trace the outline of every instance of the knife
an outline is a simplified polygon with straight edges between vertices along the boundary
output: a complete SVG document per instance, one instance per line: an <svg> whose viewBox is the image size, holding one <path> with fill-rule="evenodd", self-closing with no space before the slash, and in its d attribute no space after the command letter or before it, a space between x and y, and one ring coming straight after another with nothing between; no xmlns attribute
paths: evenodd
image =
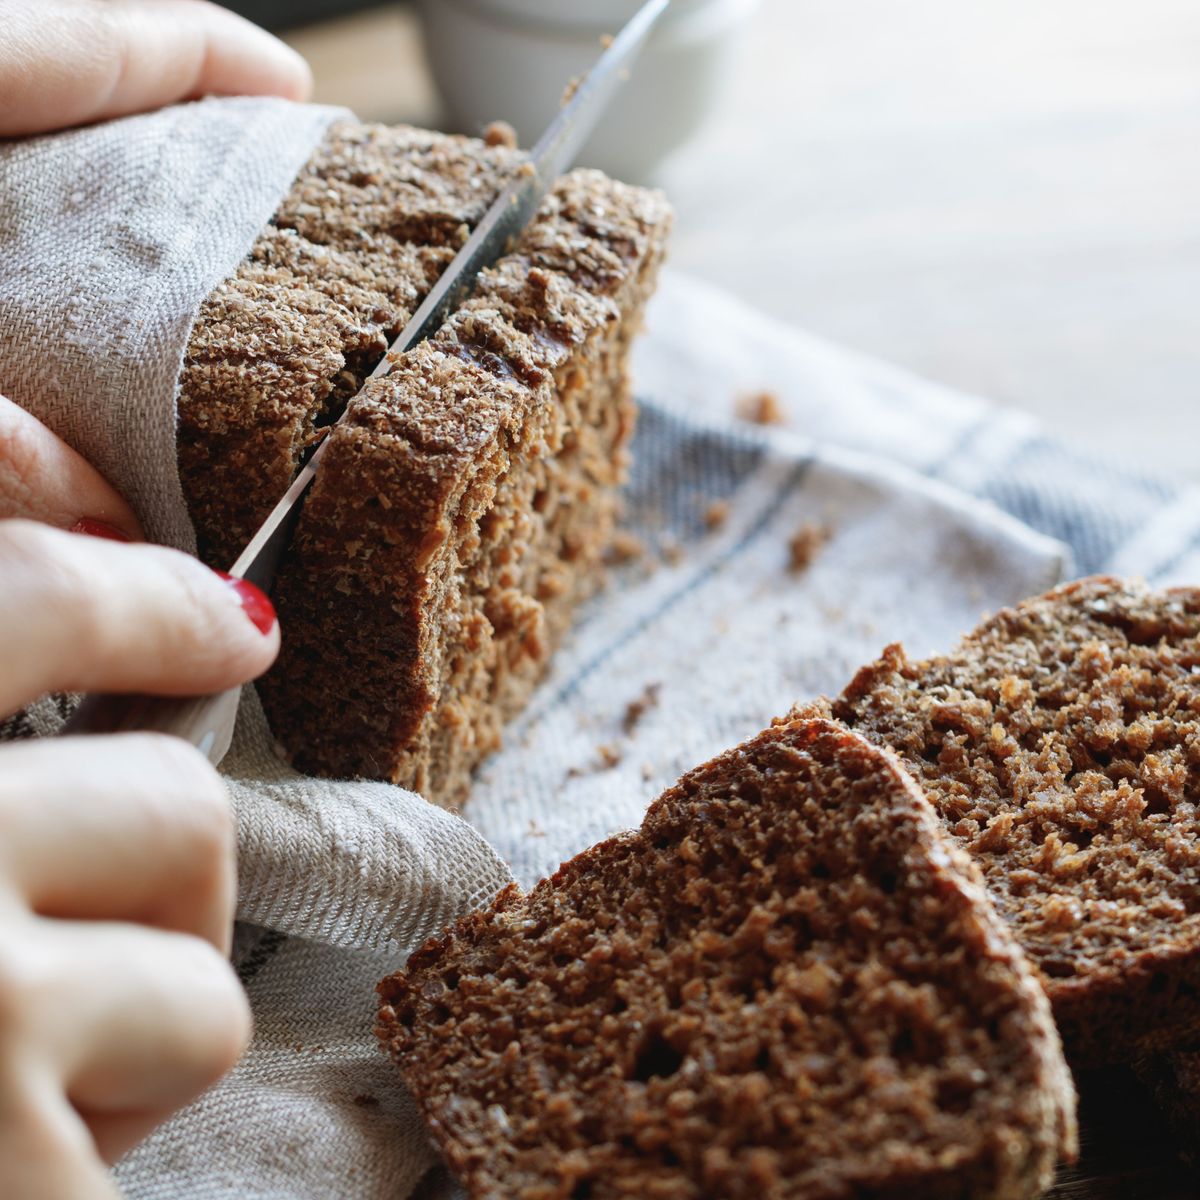
<svg viewBox="0 0 1200 1200"><path fill-rule="evenodd" d="M388 374L396 357L436 333L451 310L468 294L480 272L503 256L530 222L550 188L568 170L629 74L631 67L671 0L647 0L610 44L555 117L526 160L490 208L366 381ZM241 687L212 696L179 698L132 695L98 695L86 697L62 732L68 735L150 730L173 734L193 743L216 765L230 747ZM329 440L325 437L228 572L269 589Z"/></svg>

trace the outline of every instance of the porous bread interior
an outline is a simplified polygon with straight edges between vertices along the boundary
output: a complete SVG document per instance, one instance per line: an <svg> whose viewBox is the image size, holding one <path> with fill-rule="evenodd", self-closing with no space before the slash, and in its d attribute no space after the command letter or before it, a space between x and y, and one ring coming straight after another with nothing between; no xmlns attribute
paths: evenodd
<svg viewBox="0 0 1200 1200"><path fill-rule="evenodd" d="M567 627L574 605L598 585L634 421L626 357L662 258L670 214L660 197L579 171L560 182L514 252L481 278L477 293L432 341L401 359L388 378L372 383L333 432L277 588L278 609L287 636L277 665L260 686L269 718L302 770L390 779L445 805L463 799L476 763L498 745L502 724L522 706Z"/></svg>
<svg viewBox="0 0 1200 1200"><path fill-rule="evenodd" d="M981 868L995 902L1040 971L1073 1062L1121 1061L1156 1046L1187 1043L1200 1029L1200 685L1200 591L1153 592L1139 584L1091 578L1002 612L975 631L950 655L913 663L895 646L858 676L831 708L833 716L899 753L955 837Z"/></svg>
<svg viewBox="0 0 1200 1200"><path fill-rule="evenodd" d="M464 798L473 766L498 743L501 724L519 708L568 624L572 607L597 586L634 417L624 362L663 250L670 212L660 198L583 171L562 182L521 241L526 258L575 288L574 309L604 296L607 314L562 355L543 354L534 369L551 375L556 404L511 394L492 441L470 442L470 421L460 422L465 444L429 452L437 405L426 406L430 429L399 428L369 410L335 432L275 594L286 633L281 661L260 687L276 736L298 765L318 773L394 779L447 804ZM203 557L226 566L286 489L309 447L355 392L521 159L503 138L479 142L410 128L334 125L237 272L206 301L190 340L180 394L179 462ZM455 407L490 409L481 396L504 379L508 350L475 346L469 337L453 348L465 361L398 383L393 402L411 401L411 388L444 383ZM407 486L429 494L412 502L396 494L407 469Z"/></svg>
<svg viewBox="0 0 1200 1200"><path fill-rule="evenodd" d="M1044 998L978 885L966 881L928 807L890 760L853 735L822 722L799 722L774 728L689 775L652 805L641 829L585 851L523 899L511 888L488 913L469 916L381 985L381 1032L450 1165L472 1198L506 1195L529 1200L607 1200L611 1197L750 1200L765 1197L1027 1197L1048 1184L1059 1145L1069 1156L1073 1145L1073 1097Z"/></svg>
<svg viewBox="0 0 1200 1200"><path fill-rule="evenodd" d="M569 627L575 607L601 585L601 557L611 537L635 414L625 367L629 344L641 323L641 303L626 311L614 337L593 337L591 345L556 375L555 391L563 409L558 419L565 430L550 452L508 470L485 517L453 549L460 566L446 603L452 614L437 626L444 640L436 658L442 664L436 702L421 732L423 747L407 755L415 770L400 781L445 805L466 799L472 771L482 757L500 747L502 726L521 709Z"/></svg>

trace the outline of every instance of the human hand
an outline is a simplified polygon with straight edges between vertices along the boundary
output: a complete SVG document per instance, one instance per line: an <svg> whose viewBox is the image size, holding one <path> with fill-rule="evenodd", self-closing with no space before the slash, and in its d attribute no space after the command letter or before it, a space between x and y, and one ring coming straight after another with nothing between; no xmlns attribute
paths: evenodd
<svg viewBox="0 0 1200 1200"><path fill-rule="evenodd" d="M245 999L227 962L235 887L232 823L221 780L198 752L175 738L139 734L0 745L0 1195L18 1200L93 1200L118 1194L104 1167L229 1069L246 1044L250 1024ZM117 690L199 694L231 687L264 671L278 650L278 629L233 586L187 555L149 545L120 545L23 521L0 521L0 625L6 640L0 683L0 713L11 712L47 690Z"/></svg>
<svg viewBox="0 0 1200 1200"><path fill-rule="evenodd" d="M109 526L115 539L139 540L142 532L139 521L129 505L86 460L30 414L0 394L0 520L23 516L65 529L81 524L81 530L98 531L101 526Z"/></svg>
<svg viewBox="0 0 1200 1200"><path fill-rule="evenodd" d="M246 1003L226 960L233 917L235 865L227 797L216 773L195 750L173 739L139 735L0 746L0 1196L91 1200L116 1194L104 1167L224 1073L238 1059L249 1032ZM265 671L278 649L278 632L266 598L242 592L184 554L150 546L119 546L8 518L26 517L130 541L142 532L132 509L88 463L25 411L0 396L0 625L7 639L0 676L0 716L51 690L120 690L196 695L223 690Z"/></svg>
<svg viewBox="0 0 1200 1200"><path fill-rule="evenodd" d="M0 755L0 1196L84 1200L117 1195L104 1167L229 1069L247 1043L249 1020L245 999L226 961L233 917L235 869L231 818L221 780L198 752L181 742L153 734L9 744ZM263 672L278 651L278 630L265 597L223 580L189 557L154 546L122 546L53 530L76 528L130 541L142 532L133 511L92 467L28 414L0 397L0 626L6 639L0 676L0 716L49 691L78 690L206 694L233 686ZM311 83L306 65L286 47L232 14L198 0L0 0L0 136L18 136L116 116L212 92L306 97ZM34 517L47 526L5 518Z"/></svg>
<svg viewBox="0 0 1200 1200"><path fill-rule="evenodd" d="M0 138L39 133L145 110L210 93L268 95L304 100L311 90L311 74L304 59L271 35L209 0L0 0ZM21 410L0 395L0 518L24 514L62 526L69 511L104 520L132 537L141 532L131 510L86 462Z"/></svg>
<svg viewBox="0 0 1200 1200"><path fill-rule="evenodd" d="M204 0L0 0L0 138L39 133L143 111L208 94L275 95L303 101L311 90L311 73L301 57L277 39L227 10Z"/></svg>

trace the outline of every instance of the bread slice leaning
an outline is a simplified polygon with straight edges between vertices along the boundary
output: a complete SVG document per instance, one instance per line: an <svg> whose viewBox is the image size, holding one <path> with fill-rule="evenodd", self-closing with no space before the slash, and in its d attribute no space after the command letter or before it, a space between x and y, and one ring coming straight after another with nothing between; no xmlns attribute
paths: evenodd
<svg viewBox="0 0 1200 1200"><path fill-rule="evenodd" d="M1065 586L997 614L967 637L953 654L911 663L897 645L860 673L837 700L803 710L832 716L899 755L955 837L981 869L993 899L1040 973L1073 1066L1128 1061L1150 1050L1189 1043L1200 1031L1200 826L1196 808L1200 761L1200 589L1160 591L1110 578L1092 578Z"/></svg>
<svg viewBox="0 0 1200 1200"><path fill-rule="evenodd" d="M929 806L891 755L827 721L781 723L685 776L650 807L640 830L610 839L577 856L526 896L508 888L488 912L470 915L412 956L405 970L381 982L379 1032L426 1117L433 1136L469 1196L551 1200L889 1197L1028 1198L1049 1184L1057 1154L1074 1154L1074 1093L1044 996L964 855L950 844Z"/></svg>

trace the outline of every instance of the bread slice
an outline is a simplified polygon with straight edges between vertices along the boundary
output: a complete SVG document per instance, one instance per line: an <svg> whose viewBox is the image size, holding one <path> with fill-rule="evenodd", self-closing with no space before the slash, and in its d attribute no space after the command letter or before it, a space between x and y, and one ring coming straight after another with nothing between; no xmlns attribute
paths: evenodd
<svg viewBox="0 0 1200 1200"><path fill-rule="evenodd" d="M203 304L187 346L178 402L178 455L182 482L205 561L226 568L289 485L318 429L333 419L382 356L521 160L512 147L415 129L343 122L333 125L243 263Z"/></svg>
<svg viewBox="0 0 1200 1200"><path fill-rule="evenodd" d="M501 725L522 706L567 627L574 605L598 585L635 421L626 360L664 250L671 214L661 196L581 170L560 181L511 255L482 277L474 294L432 340L402 357L388 377L370 383L332 434L275 593L285 640L278 663L259 687L273 728L281 731L299 767L321 773L389 779L446 805L464 799L473 767L499 744Z"/></svg>
<svg viewBox="0 0 1200 1200"><path fill-rule="evenodd" d="M900 755L959 843L979 865L995 903L1039 971L1073 1065L1125 1061L1159 1047L1185 1044L1200 1032L1200 841L1196 807L1200 759L1200 590L1157 591L1108 577L1076 582L1000 613L980 626L950 655L911 663L897 645L861 671L837 701L805 711L827 713Z"/></svg>
<svg viewBox="0 0 1200 1200"><path fill-rule="evenodd" d="M285 649L260 690L274 734L298 767L316 774L389 779L448 806L465 798L474 765L499 745L501 726L524 704L579 601L598 586L635 419L626 359L664 253L672 213L660 194L616 183L595 172L578 172L558 184L512 254L483 276L475 293L432 342L406 355L388 378L374 382L334 431L275 590ZM518 163L512 146L413 130L339 124L332 130L237 273L205 304L191 339L180 395L179 457L184 487L206 559L225 566L286 489L310 444L341 412Z"/></svg>
<svg viewBox="0 0 1200 1200"><path fill-rule="evenodd" d="M928 805L891 756L830 722L782 723L688 774L651 806L639 831L617 836L577 856L525 897L508 888L488 912L471 915L414 954L403 971L381 982L379 1033L425 1114L436 1142L471 1199L574 1200L634 1197L741 1200L859 1197L1029 1197L1049 1183L1057 1153L1074 1153L1074 1095L1044 996L960 851L953 849Z"/></svg>

